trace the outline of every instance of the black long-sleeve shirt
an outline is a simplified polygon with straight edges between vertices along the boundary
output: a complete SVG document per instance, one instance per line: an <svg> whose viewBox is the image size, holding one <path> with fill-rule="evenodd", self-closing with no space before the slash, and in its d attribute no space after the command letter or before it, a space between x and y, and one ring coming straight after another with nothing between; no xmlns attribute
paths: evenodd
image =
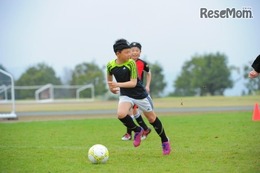
<svg viewBox="0 0 260 173"><path fill-rule="evenodd" d="M256 59L254 61L252 65L252 67L256 72L260 73L260 55L258 55Z"/></svg>

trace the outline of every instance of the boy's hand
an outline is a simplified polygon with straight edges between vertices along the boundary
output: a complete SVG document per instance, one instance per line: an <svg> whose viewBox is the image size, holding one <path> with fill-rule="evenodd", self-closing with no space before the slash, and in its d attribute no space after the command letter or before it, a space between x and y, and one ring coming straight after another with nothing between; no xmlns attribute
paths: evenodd
<svg viewBox="0 0 260 173"><path fill-rule="evenodd" d="M253 70L250 72L249 73L248 77L251 78L255 78L260 74L254 70Z"/></svg>
<svg viewBox="0 0 260 173"><path fill-rule="evenodd" d="M145 88L148 93L150 93L150 88L151 87L147 86Z"/></svg>
<svg viewBox="0 0 260 173"><path fill-rule="evenodd" d="M117 85L117 83L112 81L109 81L108 84L109 88L112 93L117 94L119 93L120 89Z"/></svg>

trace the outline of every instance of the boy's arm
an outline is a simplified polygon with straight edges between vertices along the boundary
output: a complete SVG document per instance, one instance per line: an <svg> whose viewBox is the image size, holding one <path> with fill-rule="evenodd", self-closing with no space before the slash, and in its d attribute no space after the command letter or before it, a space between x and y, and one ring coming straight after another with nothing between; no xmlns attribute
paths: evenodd
<svg viewBox="0 0 260 173"><path fill-rule="evenodd" d="M109 86L111 86L111 88L118 88L116 87L123 88L133 88L135 87L137 83L137 79L132 78L130 81L124 82L120 82L108 81Z"/></svg>
<svg viewBox="0 0 260 173"><path fill-rule="evenodd" d="M130 71L131 71L130 77L130 81L124 82L118 82L108 81L109 86L112 88L118 88L116 87L123 88L134 88L137 84L137 79L138 75L137 74L137 70L135 61L131 60L129 60Z"/></svg>
<svg viewBox="0 0 260 173"><path fill-rule="evenodd" d="M255 77L259 76L260 70L260 55L258 55L256 59L254 61L252 65L252 68L255 70L250 71L248 75L249 78L257 78Z"/></svg>
<svg viewBox="0 0 260 173"><path fill-rule="evenodd" d="M144 72L146 72L146 84L145 88L148 93L150 92L150 86L152 78L152 76L150 68L146 61L144 61L142 60L144 64Z"/></svg>
<svg viewBox="0 0 260 173"><path fill-rule="evenodd" d="M117 87L115 87L109 84L113 82L113 76L108 73L107 76L107 81L109 88L109 89L112 93L117 94L118 93L120 89Z"/></svg>
<svg viewBox="0 0 260 173"><path fill-rule="evenodd" d="M151 71L147 72L146 73L146 84L145 88L148 93L150 92L150 87L152 76Z"/></svg>

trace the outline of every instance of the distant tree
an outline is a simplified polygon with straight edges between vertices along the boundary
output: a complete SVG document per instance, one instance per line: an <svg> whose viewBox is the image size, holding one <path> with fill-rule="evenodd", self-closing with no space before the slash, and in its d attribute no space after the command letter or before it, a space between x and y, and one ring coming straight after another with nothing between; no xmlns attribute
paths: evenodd
<svg viewBox="0 0 260 173"><path fill-rule="evenodd" d="M60 78L56 77L56 76L55 72L53 68L49 66L44 63L40 63L35 66L29 67L21 76L16 82L16 85L19 86L28 86L41 85L45 85L49 83L59 85L61 84L61 82ZM19 100L19 98L21 99L34 98L34 92L25 90L19 90L16 95Z"/></svg>
<svg viewBox="0 0 260 173"><path fill-rule="evenodd" d="M164 79L163 70L163 69L159 63L157 62L156 62L153 64L149 63L150 69L151 69L152 77L150 88L150 95L155 98L158 97L160 97L164 90L167 84L166 83Z"/></svg>
<svg viewBox="0 0 260 173"><path fill-rule="evenodd" d="M210 95L224 95L225 89L233 87L233 82L231 79L231 70L233 69L227 66L227 57L223 54L217 53L215 54L208 54L201 56L199 55L193 56L191 60L184 63L181 73L174 82L173 85L175 89L171 95L178 96L192 96L197 95L201 96Z"/></svg>
<svg viewBox="0 0 260 173"><path fill-rule="evenodd" d="M61 79L63 84L68 85L69 85L72 79L72 70L66 67L63 68L63 72L62 75L63 73L62 79Z"/></svg>
<svg viewBox="0 0 260 173"><path fill-rule="evenodd" d="M84 63L76 65L76 66L72 73L72 79L70 83L70 84L75 85L81 85L94 84L95 90L95 95L101 95L107 92L104 74L101 68L100 68L93 62L91 63ZM85 96L89 97L90 93L90 92L86 90L87 91L82 92L82 95Z"/></svg>
<svg viewBox="0 0 260 173"><path fill-rule="evenodd" d="M248 73L253 69L250 67L245 65L243 71L244 69L244 74L243 76L246 81L246 84L245 82L246 90L248 91L244 91L245 96L246 95L250 95L253 94L255 95L260 93L260 78L259 76L253 79L249 78L248 75Z"/></svg>
<svg viewBox="0 0 260 173"><path fill-rule="evenodd" d="M0 65L0 69L5 70L6 71L5 67L1 64Z"/></svg>

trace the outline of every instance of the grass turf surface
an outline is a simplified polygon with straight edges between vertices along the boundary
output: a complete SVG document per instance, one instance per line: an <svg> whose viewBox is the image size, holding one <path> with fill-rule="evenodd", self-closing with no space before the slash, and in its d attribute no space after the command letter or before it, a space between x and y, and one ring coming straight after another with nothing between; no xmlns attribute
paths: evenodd
<svg viewBox="0 0 260 173"><path fill-rule="evenodd" d="M159 116L164 126L167 134L171 141L173 152L168 156L163 156L160 141L154 130L142 144L137 148L133 147L132 141L121 141L121 137L126 130L116 118L55 121L5 123L0 123L0 172L90 172L153 172L180 172L184 173L201 172L245 172L252 173L260 172L260 140L259 135L260 127L260 123L251 121L252 112L230 112L226 113L211 113L194 115L166 116ZM88 150L92 145L100 143L107 147L110 154L110 158L106 164L96 165L90 163L87 158L87 154Z"/></svg>

